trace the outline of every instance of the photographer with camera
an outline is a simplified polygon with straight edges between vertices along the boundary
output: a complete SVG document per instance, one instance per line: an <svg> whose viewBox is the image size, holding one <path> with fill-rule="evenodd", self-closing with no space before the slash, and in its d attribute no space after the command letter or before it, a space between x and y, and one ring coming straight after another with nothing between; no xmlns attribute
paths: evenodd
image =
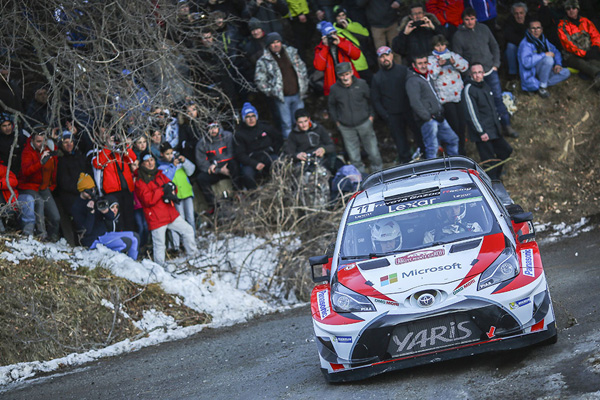
<svg viewBox="0 0 600 400"><path fill-rule="evenodd" d="M392 50L406 59L412 59L415 55L430 53L432 49L432 40L435 35L444 34L444 29L435 15L430 13L426 13L422 4L418 3L414 3L410 9L410 14L402 19L399 25L399 33L392 43Z"/></svg>
<svg viewBox="0 0 600 400"><path fill-rule="evenodd" d="M325 97L329 95L331 86L336 83L337 79L335 70L335 66L344 62L350 62L353 74L357 78L361 78L352 63L353 60L358 60L362 54L360 49L346 39L337 35L337 31L330 22L324 21L320 23L320 28L322 36L321 41L315 48L315 55L313 65L315 69L324 72L324 84L323 89Z"/></svg>
<svg viewBox="0 0 600 400"><path fill-rule="evenodd" d="M416 55L407 76L406 89L413 112L416 120L419 125L425 149L425 159L437 158L440 141L446 145L446 155L458 155L458 145L459 139L448 123L444 116L442 104L433 87L428 69L428 54Z"/></svg>
<svg viewBox="0 0 600 400"><path fill-rule="evenodd" d="M138 253L139 238L136 233L128 231L118 232L109 232L107 229L107 222L113 222L116 216L109 206L109 201L105 198L98 196L98 192L93 179L89 175L82 172L79 176L77 183L77 189L80 193L78 198L75 199L71 207L71 212L76 231L78 234L79 244L94 250L99 243L112 250L125 253L134 260L137 259Z"/></svg>
<svg viewBox="0 0 600 400"><path fill-rule="evenodd" d="M21 219L23 226L23 234L27 236L33 235L35 229L42 239L56 242L59 238L59 229L60 215L51 191L56 188L57 174L57 152L50 149L47 143L46 127L40 125L33 127L33 132L26 142L21 157L21 168L18 176L19 202L21 206ZM49 222L46 227L46 218Z"/></svg>
<svg viewBox="0 0 600 400"><path fill-rule="evenodd" d="M194 237L195 235L195 223L193 195L193 190L189 179L194 173L196 169L194 163L178 152L174 151L168 142L163 142L160 147L161 157L158 162L158 167L172 182L176 188L176 193L172 190L173 196L172 200L177 210L194 229ZM180 241L178 235L173 235L173 245L176 250L179 249ZM167 199L171 202L171 197Z"/></svg>
<svg viewBox="0 0 600 400"><path fill-rule="evenodd" d="M193 227L182 217L176 209L174 203L178 201L175 184L158 168L154 156L146 150L140 154L140 165L138 171L138 178L135 184L135 193L142 206L147 223L152 236L154 262L165 265L166 232L168 228L177 233L182 237L185 250L189 256L194 256L197 252Z"/></svg>

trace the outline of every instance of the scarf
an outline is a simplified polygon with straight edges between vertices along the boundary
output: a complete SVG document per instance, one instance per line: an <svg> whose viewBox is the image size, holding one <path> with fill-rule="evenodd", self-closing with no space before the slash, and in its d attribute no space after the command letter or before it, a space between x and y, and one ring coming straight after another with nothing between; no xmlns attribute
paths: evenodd
<svg viewBox="0 0 600 400"><path fill-rule="evenodd" d="M440 55L445 54L449 52L449 50L447 47L443 52L439 52L435 50L432 51L433 54L437 56L442 56Z"/></svg>
<svg viewBox="0 0 600 400"><path fill-rule="evenodd" d="M140 165L138 171L138 177L143 180L146 184L148 184L153 180L154 180L158 171L157 165L152 171L148 169L142 165Z"/></svg>
<svg viewBox="0 0 600 400"><path fill-rule="evenodd" d="M529 43L530 43L534 45L537 53L544 53L549 51L546 40L545 36L542 34L539 39L535 38L528 29L525 35L526 39Z"/></svg>

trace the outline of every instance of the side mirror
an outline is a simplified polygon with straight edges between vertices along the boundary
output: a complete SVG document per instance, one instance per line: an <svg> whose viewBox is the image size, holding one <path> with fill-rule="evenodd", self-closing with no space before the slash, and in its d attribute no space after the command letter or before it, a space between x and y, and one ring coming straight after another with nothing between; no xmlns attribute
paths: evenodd
<svg viewBox="0 0 600 400"><path fill-rule="evenodd" d="M512 221L516 224L527 222L531 222L533 219L533 214L530 212L523 212L511 215L511 217Z"/></svg>
<svg viewBox="0 0 600 400"><path fill-rule="evenodd" d="M327 255L320 256L309 257L309 263L311 267L312 280L316 283L323 282L328 282L330 278L331 258Z"/></svg>

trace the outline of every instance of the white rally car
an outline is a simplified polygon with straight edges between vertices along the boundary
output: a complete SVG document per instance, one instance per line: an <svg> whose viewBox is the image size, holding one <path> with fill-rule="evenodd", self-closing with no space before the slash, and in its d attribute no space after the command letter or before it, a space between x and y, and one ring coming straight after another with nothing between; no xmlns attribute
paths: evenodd
<svg viewBox="0 0 600 400"><path fill-rule="evenodd" d="M359 192L349 201L342 218L333 254L310 258L315 287L311 296L312 315L321 368L327 380L333 382L356 380L391 370L491 351L514 349L542 342L554 343L557 337L554 312L531 220L532 216L513 203L500 182L493 182L475 162L464 156L422 161L393 168L373 174L364 181Z"/></svg>

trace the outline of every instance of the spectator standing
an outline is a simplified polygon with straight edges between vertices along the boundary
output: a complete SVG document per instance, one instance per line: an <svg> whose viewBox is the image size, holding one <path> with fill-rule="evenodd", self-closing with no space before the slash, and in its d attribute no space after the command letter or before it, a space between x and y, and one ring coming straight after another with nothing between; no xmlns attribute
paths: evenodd
<svg viewBox="0 0 600 400"><path fill-rule="evenodd" d="M255 75L255 84L260 91L273 100L277 109L281 123L281 132L284 138L288 137L294 123L293 115L296 110L304 107L303 98L308 90L308 78L306 68L296 49L290 46L283 45L281 36L276 32L267 34L266 41L267 47L264 51L263 56L257 61Z"/></svg>
<svg viewBox="0 0 600 400"><path fill-rule="evenodd" d="M470 8L474 9L477 20L481 23L485 24L489 28L491 32L494 32L496 28L495 22L497 17L496 0L464 0L464 5L465 9ZM464 22L464 15L463 20Z"/></svg>
<svg viewBox="0 0 600 400"><path fill-rule="evenodd" d="M308 1L306 0L287 0L289 12L288 16L293 34L292 43L298 51L301 58L305 60L307 50L310 44L310 39L314 29L309 16L310 11Z"/></svg>
<svg viewBox="0 0 600 400"><path fill-rule="evenodd" d="M21 165L21 154L28 136L22 133L17 133L15 126L13 115L8 113L0 113L0 161L7 166L10 164L10 170L16 175L18 175ZM16 142L14 137L18 135ZM13 142L15 146L13 149Z"/></svg>
<svg viewBox="0 0 600 400"><path fill-rule="evenodd" d="M478 62L483 65L485 72L485 80L492 90L497 111L500 116L504 134L514 138L518 137L518 133L511 126L510 116L502 99L502 92L498 70L500 66L500 52L498 44L489 28L485 25L478 22L475 12L472 8L466 8L463 14L463 23L455 34L453 40L453 50L465 58L469 63Z"/></svg>
<svg viewBox="0 0 600 400"><path fill-rule="evenodd" d="M169 229L181 235L184 247L188 257L197 254L197 247L195 241L193 228L179 214L174 205L176 194L175 185L156 167L156 161L150 152L143 152L141 156L141 162L135 186L135 192L142 205L148 226L151 232L153 247L153 257L155 262L161 265L165 265L166 231Z"/></svg>
<svg viewBox="0 0 600 400"><path fill-rule="evenodd" d="M235 157L241 164L241 182L247 189L255 189L257 186L256 180L257 176L266 177L269 173L271 164L277 157L283 141L280 132L268 124L258 120L258 114L255 108L247 101L242 108L241 115L244 122L240 126L236 133Z"/></svg>
<svg viewBox="0 0 600 400"><path fill-rule="evenodd" d="M475 63L470 65L470 79L468 79L462 95L464 105L469 126L470 138L476 144L479 155L482 162L489 162L493 159L492 164L507 159L513 151L512 147L508 144L501 134L501 128L491 89L484 79L484 67L479 63ZM499 179L502 171L502 164L486 173L493 179ZM490 165L486 163L486 168Z"/></svg>
<svg viewBox="0 0 600 400"><path fill-rule="evenodd" d="M399 32L393 41L392 46L393 51L399 54L406 59L412 59L417 55L427 54L431 52L432 48L432 41L433 37L443 33L443 29L435 15L428 13L426 14L423 6L417 3L412 5L410 9L410 14L402 19L398 28Z"/></svg>
<svg viewBox="0 0 600 400"><path fill-rule="evenodd" d="M116 216L109 206L106 200L98 201L98 193L93 179L87 174L81 173L79 178L75 181L79 193L78 197L74 199L70 209L74 224L79 237L79 244L94 250L99 243L112 250L125 253L134 260L137 259L138 254L139 240L135 233L127 231L121 232L109 232L107 229L107 222L112 223Z"/></svg>
<svg viewBox="0 0 600 400"><path fill-rule="evenodd" d="M468 62L458 54L451 51L447 48L449 43L443 35L434 36L433 43L434 50L428 59L429 75L444 110L444 116L452 129L457 135L459 139L459 154L466 155L465 144L465 138L466 122L461 104L461 95L464 85L461 74L468 70Z"/></svg>
<svg viewBox="0 0 600 400"><path fill-rule="evenodd" d="M339 63L350 62L353 73L359 79L359 75L351 61L360 59L361 52L360 49L353 45L348 39L338 37L336 30L331 23L325 21L320 24L320 30L322 35L321 42L315 47L315 55L313 65L315 69L324 72L324 95L328 96L330 92L330 88L336 81L336 75L335 68Z"/></svg>
<svg viewBox="0 0 600 400"><path fill-rule="evenodd" d="M372 78L372 74L369 69L369 65L365 51L370 41L369 36L369 31L359 23L348 19L346 10L341 6L334 7L335 23L333 24L337 32L338 36L342 37L352 42L355 46L361 50L361 56L356 60L352 60L352 63L361 78L370 83Z"/></svg>
<svg viewBox="0 0 600 400"><path fill-rule="evenodd" d="M252 73L244 74L253 77L255 69L256 63L263 54L266 47L265 38L266 38L266 34L262 27L262 24L255 18L251 18L248 24L248 28L250 31L250 36L242 45L241 50L248 65L246 68ZM248 79L252 81L252 78Z"/></svg>
<svg viewBox="0 0 600 400"><path fill-rule="evenodd" d="M328 102L330 117L336 124L343 138L345 148L352 164L362 173L366 173L365 166L361 159L361 143L369 157L371 173L383 169L383 162L378 148L377 139L373 127L374 111L370 99L370 92L367 82L354 76L351 63L344 62L336 65L335 71L339 80L332 86Z"/></svg>
<svg viewBox="0 0 600 400"><path fill-rule="evenodd" d="M543 30L541 22L536 19L532 19L529 23L529 29L519 46L518 53L519 68L521 79L521 86L524 91L529 92L536 92L543 98L548 98L550 94L547 88L565 80L570 77L570 71L566 68L562 68L562 58L560 52L543 34Z"/></svg>
<svg viewBox="0 0 600 400"><path fill-rule="evenodd" d="M579 2L576 0L567 0L564 4L566 14L566 18L560 21L558 27L558 35L564 51L565 65L576 69L594 79L594 85L600 90L600 34L594 24L588 19L579 15Z"/></svg>
<svg viewBox="0 0 600 400"><path fill-rule="evenodd" d="M17 185L18 187L18 181L16 175L11 171L7 167L0 159L0 233L5 233L4 218L16 212L16 207L6 207L7 204L14 204L17 202L18 194Z"/></svg>
<svg viewBox="0 0 600 400"><path fill-rule="evenodd" d="M194 232L194 237L196 236L193 194L192 186L188 178L194 175L196 168L194 163L181 154L176 154L168 142L164 142L161 146L161 158L158 162L158 169L162 171L166 177L172 181L175 185L177 190L177 197L179 201L174 201L175 208L188 224L190 224ZM179 235L175 234L173 237L173 245L176 250L180 247Z"/></svg>
<svg viewBox="0 0 600 400"><path fill-rule="evenodd" d="M230 131L224 130L219 122L214 121L208 125L208 135L204 135L197 143L195 151L195 160L198 167L197 180L198 186L201 190L209 206L213 207L215 204L215 196L212 190L212 185L217 183L222 180L229 179L236 180L239 172L238 166L234 159L233 135Z"/></svg>
<svg viewBox="0 0 600 400"><path fill-rule="evenodd" d="M50 119L51 113L48 103L48 87L44 85L39 85L34 94L34 98L30 102L27 108L26 112L27 118L32 126L38 125L40 124L47 125Z"/></svg>
<svg viewBox="0 0 600 400"><path fill-rule="evenodd" d="M34 234L34 225L42 240L57 241L59 237L59 228L60 216L55 202L52 193L56 186L57 162L56 152L51 151L46 142L46 135L43 126L36 126L30 138L26 140L21 159L21 169L18 178L19 200L22 204L22 213L21 218L23 226L23 234L27 236Z"/></svg>
<svg viewBox="0 0 600 400"><path fill-rule="evenodd" d="M195 149L198 142L202 135L202 133L199 122L199 115L198 106L196 103L190 102L184 106L184 112L180 114L182 121L180 125L180 141L177 149L187 160L195 160Z"/></svg>
<svg viewBox="0 0 600 400"><path fill-rule="evenodd" d="M356 0L356 5L365 9L367 20L369 24L375 48L383 46L391 46L393 40L397 33L398 12L401 2L398 0ZM401 62L398 58L396 62Z"/></svg>
<svg viewBox="0 0 600 400"><path fill-rule="evenodd" d="M298 109L295 113L296 124L284 146L284 150L285 154L291 157L296 161L306 161L309 155L316 157L323 162L326 167L333 173L335 173L335 146L328 131L321 125L312 121L308 112L304 109Z"/></svg>
<svg viewBox="0 0 600 400"><path fill-rule="evenodd" d="M382 45L377 51L379 66L379 70L374 76L371 86L371 97L375 111L383 120L387 125L397 150L400 163L406 163L410 161L411 157L406 128L408 124L415 133L419 132L411 112L405 85L408 71L407 67L394 62L393 54L391 48Z"/></svg>
<svg viewBox="0 0 600 400"><path fill-rule="evenodd" d="M449 155L458 155L458 137L452 129L444 117L443 109L438 96L433 87L428 71L428 55L416 56L412 64L412 68L408 73L406 88L412 109L419 124L422 137L425 149L425 157L429 159L437 157L440 142L446 144L446 153Z"/></svg>
<svg viewBox="0 0 600 400"><path fill-rule="evenodd" d="M511 16L509 16L503 31L506 42L506 48L505 52L508 68L508 79L511 81L515 81L519 72L519 68L517 56L518 48L526 33L528 28L528 22L529 18L527 14L528 10L527 5L521 2L516 2L511 7Z"/></svg>

